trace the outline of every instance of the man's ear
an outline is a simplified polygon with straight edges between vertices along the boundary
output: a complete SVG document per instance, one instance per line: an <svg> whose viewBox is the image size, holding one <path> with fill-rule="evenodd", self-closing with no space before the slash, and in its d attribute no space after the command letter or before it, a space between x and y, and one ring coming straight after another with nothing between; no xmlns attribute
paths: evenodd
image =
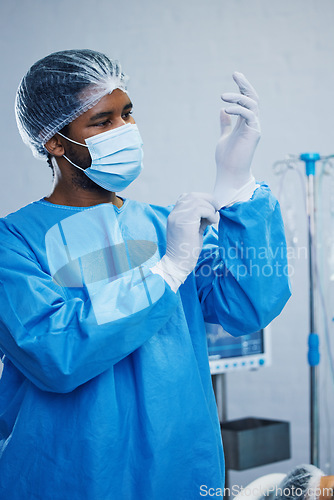
<svg viewBox="0 0 334 500"><path fill-rule="evenodd" d="M64 155L65 151L60 139L56 134L55 136L54 136L46 142L44 146L51 155L58 157L60 157Z"/></svg>

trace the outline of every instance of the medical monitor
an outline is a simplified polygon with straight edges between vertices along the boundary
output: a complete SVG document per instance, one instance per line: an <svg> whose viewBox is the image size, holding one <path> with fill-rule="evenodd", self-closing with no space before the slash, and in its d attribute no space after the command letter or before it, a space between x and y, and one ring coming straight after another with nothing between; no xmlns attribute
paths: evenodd
<svg viewBox="0 0 334 500"><path fill-rule="evenodd" d="M251 334L238 337L234 337L228 333L219 325L206 323L206 328L211 375L240 370L250 370L271 365L270 335L268 327Z"/></svg>

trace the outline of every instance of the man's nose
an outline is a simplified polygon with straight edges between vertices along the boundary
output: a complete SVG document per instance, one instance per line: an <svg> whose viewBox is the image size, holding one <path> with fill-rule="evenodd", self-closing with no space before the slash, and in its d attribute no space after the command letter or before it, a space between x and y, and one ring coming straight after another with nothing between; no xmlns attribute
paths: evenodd
<svg viewBox="0 0 334 500"><path fill-rule="evenodd" d="M117 128L122 126L127 124L126 123L126 122L121 116L117 118L114 121L113 126L114 124L113 128Z"/></svg>

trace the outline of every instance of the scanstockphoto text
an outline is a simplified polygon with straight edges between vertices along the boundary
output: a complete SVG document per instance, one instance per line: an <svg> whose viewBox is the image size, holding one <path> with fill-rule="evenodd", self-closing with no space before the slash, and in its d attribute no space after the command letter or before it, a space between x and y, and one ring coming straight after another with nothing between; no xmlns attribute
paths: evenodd
<svg viewBox="0 0 334 500"><path fill-rule="evenodd" d="M308 488L306 491L299 487L292 485L282 488L278 486L274 486L265 489L260 486L256 487L244 487L237 485L227 488L221 488L219 487L215 488L204 484L200 486L199 493L201 497L234 497L242 493L245 498L257 498L261 496L266 497L286 498L319 498L320 496L329 497L333 496L334 489L326 487L322 488L318 487L314 488Z"/></svg>

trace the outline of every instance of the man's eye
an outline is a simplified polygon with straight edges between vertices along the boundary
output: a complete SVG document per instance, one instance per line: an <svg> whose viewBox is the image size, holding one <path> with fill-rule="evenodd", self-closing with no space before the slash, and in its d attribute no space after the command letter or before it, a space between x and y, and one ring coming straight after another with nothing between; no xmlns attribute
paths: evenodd
<svg viewBox="0 0 334 500"><path fill-rule="evenodd" d="M93 126L98 127L106 126L109 122L110 124L110 120L105 120L105 121L93 124Z"/></svg>
<svg viewBox="0 0 334 500"><path fill-rule="evenodd" d="M127 119L130 118L130 114L131 116L133 112L131 111L128 112L124 114L123 113L123 117L122 115L123 119Z"/></svg>

